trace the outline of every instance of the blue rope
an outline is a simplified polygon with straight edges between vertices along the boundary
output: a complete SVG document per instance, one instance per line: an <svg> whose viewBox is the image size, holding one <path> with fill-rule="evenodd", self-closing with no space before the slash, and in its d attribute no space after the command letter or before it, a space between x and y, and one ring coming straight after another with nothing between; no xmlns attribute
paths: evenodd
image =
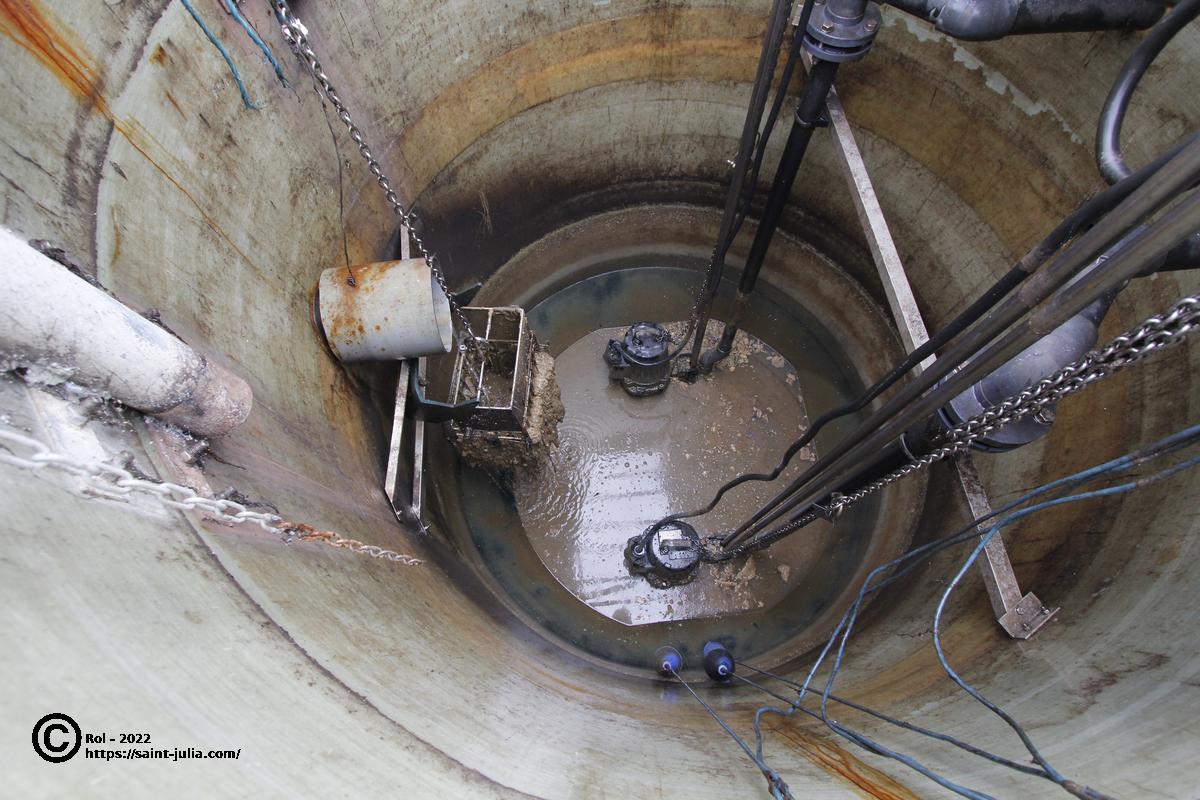
<svg viewBox="0 0 1200 800"><path fill-rule="evenodd" d="M251 39L259 48L273 68L278 80L285 89L290 87L279 63L271 50L241 13L237 6L236 0L224 0L226 8L230 14L239 24Z"/></svg>
<svg viewBox="0 0 1200 800"><path fill-rule="evenodd" d="M1067 780L1044 759L1024 729L1007 713L962 678L950 665L944 652L941 640L941 624L945 609L953 592L960 584L964 576L975 563L987 544L1003 528L1016 522L1024 517L1044 509L1068 503L1123 494L1170 477L1200 464L1200 456L1195 456L1146 477L1105 488L1069 496L1050 499L1020 510L998 521L980 541L947 587L937 607L933 624L933 642L939 662L948 676L961 688L1000 718L1014 730L1036 763L1043 768L1050 779L1061 785Z"/></svg>
<svg viewBox="0 0 1200 800"><path fill-rule="evenodd" d="M210 42L218 51L225 61L239 90L243 102L246 108L253 110L258 110L262 106L250 100L247 89L241 76L229 53L201 18L189 0L179 0L204 33Z"/></svg>
<svg viewBox="0 0 1200 800"><path fill-rule="evenodd" d="M973 800L988 800L988 795L950 781L909 756L886 747L862 734L842 726L828 716L828 700L852 705L832 695L833 684L840 670L847 643L866 596L892 584L920 565L923 557L979 536L977 529L980 523L1001 517L981 539L946 591L934 619L934 638L939 660L949 676L963 689L1014 728L1039 767L1037 774L1065 788L1071 784L1043 759L1018 723L989 701L954 672L941 652L939 630L942 612L949 597L981 553L987 542L1002 528L1028 515L1052 506L1124 493L1164 479L1200 464L1200 456L1193 457L1147 477L1100 489L1068 496L1075 488L1102 477L1125 471L1146 462L1194 445L1200 440L1200 425L1193 425L1146 447L1038 487L969 524L949 537L915 548L902 556L873 570L862 586L855 602L838 623L802 684L792 684L798 691L797 699L783 709L767 706L757 710L754 721L757 754L762 750L761 718L770 712L786 717L798 710L822 719L830 729L869 751L897 760L955 793ZM830 674L821 693L821 709L819 714L800 707L818 671L836 644L837 648ZM1007 760L949 737L902 723L864 708L868 712L885 720L950 743L1006 766L1014 766ZM1046 494L1051 498L1009 514L1015 508ZM906 562L905 566L876 583L876 577ZM1022 766L1021 771L1029 773L1031 768Z"/></svg>

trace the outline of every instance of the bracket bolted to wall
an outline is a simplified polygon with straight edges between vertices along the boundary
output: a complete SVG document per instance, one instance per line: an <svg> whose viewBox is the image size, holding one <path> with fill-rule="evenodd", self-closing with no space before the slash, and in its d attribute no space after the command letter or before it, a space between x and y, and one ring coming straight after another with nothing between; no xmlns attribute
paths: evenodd
<svg viewBox="0 0 1200 800"><path fill-rule="evenodd" d="M406 359L400 363L394 408L393 423L384 483L385 492L396 516L402 522L415 525L421 530L425 530L422 518L424 491L425 420L411 411L410 406L417 393L411 391L414 385L419 387L424 378L426 358Z"/></svg>

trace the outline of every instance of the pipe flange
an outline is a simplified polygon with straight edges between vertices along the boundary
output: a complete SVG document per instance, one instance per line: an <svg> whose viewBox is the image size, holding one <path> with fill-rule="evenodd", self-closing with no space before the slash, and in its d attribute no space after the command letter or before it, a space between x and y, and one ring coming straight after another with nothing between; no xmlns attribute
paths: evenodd
<svg viewBox="0 0 1200 800"><path fill-rule="evenodd" d="M815 5L809 22L803 46L814 58L841 63L859 60L864 57L871 48L882 23L882 16L879 5L873 2L868 2L860 15L846 7L856 5L828 0Z"/></svg>

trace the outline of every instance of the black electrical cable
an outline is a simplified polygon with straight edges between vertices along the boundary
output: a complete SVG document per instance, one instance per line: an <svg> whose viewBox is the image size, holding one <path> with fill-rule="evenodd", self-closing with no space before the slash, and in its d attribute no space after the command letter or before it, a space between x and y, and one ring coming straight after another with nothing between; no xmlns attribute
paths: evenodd
<svg viewBox="0 0 1200 800"><path fill-rule="evenodd" d="M1177 34L1200 15L1200 0L1184 0L1152 28L1122 68L1105 101L1098 124L1096 139L1096 160L1100 172L1107 181L1114 183L1131 173L1121 149L1121 131L1131 99L1138 85L1151 65ZM1200 231L1191 236L1171 251L1155 270L1191 269L1200 266Z"/></svg>
<svg viewBox="0 0 1200 800"><path fill-rule="evenodd" d="M1122 68L1107 97L1099 120L1096 141L1096 160L1101 174L1112 184L1127 177L1132 172L1125 162L1120 143L1121 130L1131 98L1137 86L1151 64L1174 37L1200 14L1200 0L1182 0L1173 10L1151 29Z"/></svg>
<svg viewBox="0 0 1200 800"><path fill-rule="evenodd" d="M736 217L737 207L741 202L748 161L753 157L755 142L783 37L793 0L773 0L771 11L744 124L733 168L733 177L727 195L726 206L705 282L700 287L695 316L691 321L679 348L655 359L642 359L630 353L620 342L616 342L616 348L626 360L640 366L659 366L675 360L687 347L695 328L707 327L708 311L720 283L728 237L728 231ZM815 0L805 0L809 5Z"/></svg>
<svg viewBox="0 0 1200 800"><path fill-rule="evenodd" d="M757 145L749 176L744 188L741 209L725 241L725 248L728 249L740 231L749 210L769 141L780 114L803 47L804 36L815 5L814 0L805 0L793 37L788 56L781 74L779 85L777 90Z"/></svg>
<svg viewBox="0 0 1200 800"><path fill-rule="evenodd" d="M741 136L721 222L705 282L700 295L699 312L696 317L691 356L692 368L696 366L710 314L723 274L727 249L728 232L736 216L742 195L748 161L752 156L773 74L777 63L779 50L792 6L791 0L786 0L782 16L777 13L780 9L779 0L776 0L768 33L759 62L755 83Z"/></svg>
<svg viewBox="0 0 1200 800"><path fill-rule="evenodd" d="M1096 225L1001 303L962 338L952 343L939 360L873 412L871 416L721 542L726 547L761 530L787 513L801 513L827 498L884 447L914 425L922 422L977 380L992 372L1102 295L1123 284L1200 227L1200 194L1189 195L1151 224L1141 225L1147 218L1175 200L1200 178L1200 139L1195 139Z"/></svg>
<svg viewBox="0 0 1200 800"><path fill-rule="evenodd" d="M1079 233L1089 228L1104 214L1116 207L1188 144L1200 138L1200 134L1194 134L1186 140L1138 170L1127 178L1087 199L976 300L920 347L915 350L854 401L824 414L812 423L807 431L787 448L778 465L770 473L744 473L721 485L708 504L701 508L666 516L649 526L645 533L649 535L671 522L703 515L712 511L729 491L746 482L772 482L780 476L800 450L812 441L824 426L837 419L861 410L928 357L935 354L951 340L979 319ZM778 529L762 536L780 534ZM740 549L735 554L747 552Z"/></svg>

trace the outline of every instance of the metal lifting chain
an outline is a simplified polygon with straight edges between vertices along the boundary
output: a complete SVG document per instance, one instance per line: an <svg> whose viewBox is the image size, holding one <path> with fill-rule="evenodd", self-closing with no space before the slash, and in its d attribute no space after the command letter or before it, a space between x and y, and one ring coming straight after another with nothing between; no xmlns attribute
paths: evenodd
<svg viewBox="0 0 1200 800"><path fill-rule="evenodd" d="M977 440L1050 404L1114 373L1119 370L1183 339L1200 324L1200 294L1183 298L1164 314L1149 318L1136 328L1115 338L1102 348L1091 352L1047 378L947 431L938 447L927 455L917 458L850 494L834 496L827 506L809 510L790 522L731 549L722 548L720 536L709 537L703 542L702 559L711 562L727 561L767 547L784 536L821 518L835 518L851 505L909 475L967 449Z"/></svg>
<svg viewBox="0 0 1200 800"><path fill-rule="evenodd" d="M968 448L973 443L993 431L1041 410L1051 403L1076 392L1157 351L1183 340L1200 322L1200 294L1182 298L1168 313L1149 318L1136 328L1115 338L1104 347L1092 352L1032 386L950 429L943 437L944 443L928 454L914 460L851 494L836 497L829 503L828 512L833 516L867 496L913 473Z"/></svg>
<svg viewBox="0 0 1200 800"><path fill-rule="evenodd" d="M720 245L714 247L709 260L704 277L697 294L689 318L687 331L682 341L685 346L692 337L698 327L701 310L710 291L715 272L718 250Z"/></svg>
<svg viewBox="0 0 1200 800"><path fill-rule="evenodd" d="M245 505L231 500L204 497L189 487L174 483L149 479L113 463L81 459L54 452L41 442L12 428L0 426L0 462L24 470L39 472L49 468L80 478L86 483L86 494L114 501L126 501L133 493L151 498L166 508L184 511L202 512L223 522L235 524L253 523L289 544L298 541L315 541L337 548L346 549L358 554L412 566L422 563L420 559L344 537L334 532L319 530L307 524L287 521L277 515L249 510ZM23 449L28 455L19 455L14 447Z"/></svg>
<svg viewBox="0 0 1200 800"><path fill-rule="evenodd" d="M316 82L346 128L360 155L365 159L370 173L377 181L393 211L401 220L426 262L472 347L482 350L482 342L475 334L468 320L447 284L445 277L434 255L429 252L414 224L417 218L415 210L405 209L359 129L354 123L345 105L329 79L308 40L308 29L292 12L286 0L273 0L273 7L284 38Z"/></svg>

